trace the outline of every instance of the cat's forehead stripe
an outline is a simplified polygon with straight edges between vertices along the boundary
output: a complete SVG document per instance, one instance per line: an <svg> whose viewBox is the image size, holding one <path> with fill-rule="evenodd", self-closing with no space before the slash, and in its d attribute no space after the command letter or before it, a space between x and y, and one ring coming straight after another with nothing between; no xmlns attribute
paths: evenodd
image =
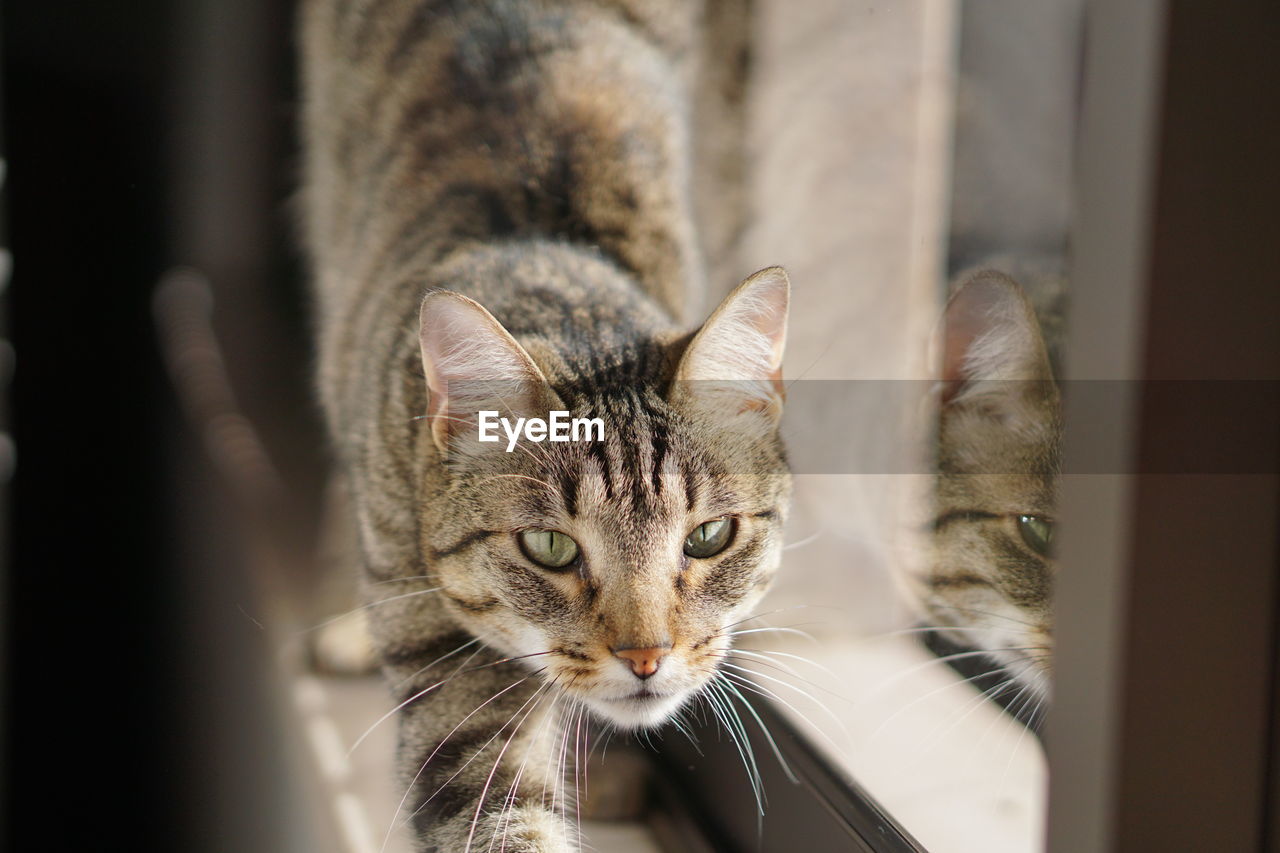
<svg viewBox="0 0 1280 853"><path fill-rule="evenodd" d="M608 453L606 452L605 443L592 441L589 445L590 454L595 463L603 483L606 499L611 501L614 497L614 488L612 470Z"/></svg>
<svg viewBox="0 0 1280 853"><path fill-rule="evenodd" d="M580 481L585 477L598 476L602 484L606 502L615 503L623 492L628 493L632 513L643 516L651 516L660 510L668 458L674 459L673 473L680 474L688 510L695 506L696 480L684 468L686 452L673 456L671 427L668 413L641 389L611 387L597 390L598 397L576 400L581 408L607 419L604 441L593 441L586 445L586 456L559 472L560 491L565 510L572 518L582 514Z"/></svg>
<svg viewBox="0 0 1280 853"><path fill-rule="evenodd" d="M572 518L578 516L578 482L581 472L567 467L560 470L560 494L566 513Z"/></svg>

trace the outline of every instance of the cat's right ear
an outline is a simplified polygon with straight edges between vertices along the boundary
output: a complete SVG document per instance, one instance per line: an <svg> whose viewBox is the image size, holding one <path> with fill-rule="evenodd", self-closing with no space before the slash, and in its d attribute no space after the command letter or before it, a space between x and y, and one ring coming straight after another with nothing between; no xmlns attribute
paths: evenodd
<svg viewBox="0 0 1280 853"><path fill-rule="evenodd" d="M781 267L769 267L750 276L728 295L692 339L679 361L671 394L673 404L697 409L710 416L732 422L738 415L752 413L762 415L766 422L776 423L786 391L782 381L782 362L786 338L790 291L789 277Z"/></svg>
<svg viewBox="0 0 1280 853"><path fill-rule="evenodd" d="M500 417L543 416L558 405L541 371L525 350L483 306L471 299L450 291L433 291L424 298L420 310L420 349L428 393L427 416L436 448L445 454L453 439L463 433L475 438L479 411L497 410Z"/></svg>
<svg viewBox="0 0 1280 853"><path fill-rule="evenodd" d="M1009 413L1022 403L1038 401L1056 393L1050 362L1034 311L1022 289L1014 280L999 272L985 269L970 276L954 289L946 307L940 334L942 370L941 401L944 407L980 403L991 410Z"/></svg>

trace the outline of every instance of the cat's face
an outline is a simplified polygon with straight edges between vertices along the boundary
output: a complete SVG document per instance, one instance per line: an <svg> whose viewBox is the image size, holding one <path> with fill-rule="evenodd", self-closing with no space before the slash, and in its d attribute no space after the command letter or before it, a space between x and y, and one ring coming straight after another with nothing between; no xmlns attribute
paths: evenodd
<svg viewBox="0 0 1280 853"><path fill-rule="evenodd" d="M571 417L598 417L604 422L604 440L554 443L521 441L514 449L463 441L471 419L458 413L477 408L453 390L441 433L447 498L431 509L433 529L424 531L440 586L458 621L485 643L515 657L605 721L626 729L660 724L712 678L730 642L734 624L750 616L779 564L790 484L777 431L776 369L781 346L770 347L772 362L751 367L764 381L715 386L707 372L725 378L712 329L722 308L690 344L670 343L670 370L648 382L600 386L594 381L562 381L500 395L524 412L568 411ZM441 306L454 315L430 320L432 329L458 326L457 304ZM769 293L776 309L786 293L775 284ZM445 361L428 352L428 374ZM722 340L747 335L749 323ZM474 328L462 336L474 344Z"/></svg>
<svg viewBox="0 0 1280 853"><path fill-rule="evenodd" d="M1025 688L1041 698L1049 694L1053 646L1052 595L1055 572L1052 547L1062 432L1060 402L1035 316L1017 284L996 274L980 274L959 287L947 308L944 376L946 380L939 417L938 457L932 542L927 569L916 585L918 597L932 624L952 627L953 641L986 651L1016 679L1013 691Z"/></svg>
<svg viewBox="0 0 1280 853"><path fill-rule="evenodd" d="M787 495L786 476L766 474L781 469L781 449L767 437L726 448L701 439L693 422L655 395L637 395L606 412L605 441L591 444L531 445L528 451L466 460L470 471L453 473L449 516L451 529L484 531L472 545L437 562L439 577L462 622L477 636L511 655L529 655L525 663L607 720L626 728L659 724L711 678L729 642L730 625L750 615L779 563ZM751 456L762 466L759 476L747 473ZM627 419L608 416L627 410Z"/></svg>
<svg viewBox="0 0 1280 853"><path fill-rule="evenodd" d="M1043 403L1035 428L1011 432L997 424L957 417L943 424L944 469L937 479L937 510L933 536L933 562L925 590L925 602L934 624L957 627L956 637L962 644L986 650L1013 676L1041 696L1049 694L1053 647L1052 594L1056 569L1052 554L1060 431L1056 401Z"/></svg>

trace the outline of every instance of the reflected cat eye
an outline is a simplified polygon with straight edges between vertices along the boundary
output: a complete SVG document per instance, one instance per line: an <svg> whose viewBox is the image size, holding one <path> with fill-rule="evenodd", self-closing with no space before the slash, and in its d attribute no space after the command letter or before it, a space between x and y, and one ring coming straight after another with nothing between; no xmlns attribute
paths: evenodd
<svg viewBox="0 0 1280 853"><path fill-rule="evenodd" d="M1030 549L1043 556L1049 556L1052 548L1054 529L1053 522L1040 517L1023 515L1018 517L1018 525L1020 534L1024 542Z"/></svg>
<svg viewBox="0 0 1280 853"><path fill-rule="evenodd" d="M518 541L525 556L533 562L548 569L564 569L576 560L579 554L579 547L573 539L562 532L545 529L527 529L519 532Z"/></svg>
<svg viewBox="0 0 1280 853"><path fill-rule="evenodd" d="M701 524L692 531L685 540L683 551L687 556L695 558L708 558L724 550L730 542L734 528L734 520L730 518L711 520Z"/></svg>

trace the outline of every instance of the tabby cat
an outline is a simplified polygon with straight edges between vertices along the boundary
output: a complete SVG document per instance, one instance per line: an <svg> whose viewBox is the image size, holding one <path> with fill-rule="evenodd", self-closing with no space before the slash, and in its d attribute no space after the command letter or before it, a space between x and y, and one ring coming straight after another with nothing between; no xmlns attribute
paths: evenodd
<svg viewBox="0 0 1280 853"><path fill-rule="evenodd" d="M942 364L931 546L923 574L915 578L914 593L929 623L943 628L942 635L954 645L934 650L952 652L962 660L988 656L1000 669L978 685L1024 720L1035 724L1049 696L1053 641L1052 618L1054 508L1061 461L1061 402L1054 374L1062 304L1061 277L1037 276L1036 305L1011 277L987 268L960 276L946 307L942 330ZM993 670L978 659L960 669L968 676Z"/></svg>
<svg viewBox="0 0 1280 853"><path fill-rule="evenodd" d="M356 521L373 646L398 704L398 767L405 794L396 819L412 826L418 850L576 851L566 770L585 713L605 725L627 730L660 725L713 680L735 623L750 615L779 563L790 486L777 429L789 286L781 268L763 269L739 285L696 332L687 332L706 278L691 200L692 116L704 11L698 3L484 0L306 0L302 12L306 238L315 278L318 379L323 408ZM491 410L512 420L560 411L605 422L602 441L478 443L478 412Z"/></svg>

